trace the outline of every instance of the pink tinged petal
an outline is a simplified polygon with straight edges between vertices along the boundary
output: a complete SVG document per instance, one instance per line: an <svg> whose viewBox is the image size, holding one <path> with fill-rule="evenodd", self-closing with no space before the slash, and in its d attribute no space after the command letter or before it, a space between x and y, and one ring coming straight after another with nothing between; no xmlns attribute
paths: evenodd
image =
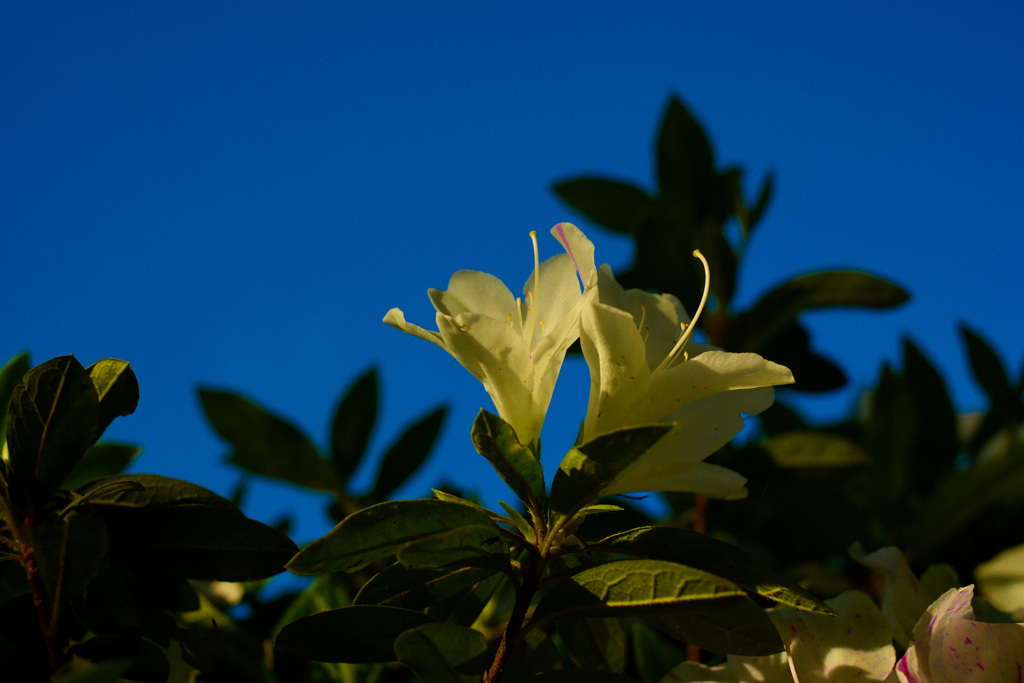
<svg viewBox="0 0 1024 683"><path fill-rule="evenodd" d="M555 225L550 233L562 244L573 263L585 288L588 288L596 284L596 271L594 257L594 245L574 224L564 222Z"/></svg>

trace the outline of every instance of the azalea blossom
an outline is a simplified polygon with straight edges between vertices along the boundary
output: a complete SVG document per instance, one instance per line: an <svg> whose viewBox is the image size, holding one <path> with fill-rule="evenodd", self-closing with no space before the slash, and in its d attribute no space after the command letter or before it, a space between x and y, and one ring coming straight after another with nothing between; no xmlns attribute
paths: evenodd
<svg viewBox="0 0 1024 683"><path fill-rule="evenodd" d="M913 642L895 669L900 683L982 683L1021 681L1024 677L1024 623L983 623L975 620L972 605L974 585L950 589L931 605L921 616L913 630Z"/></svg>
<svg viewBox="0 0 1024 683"><path fill-rule="evenodd" d="M447 290L428 289L428 295L436 310L437 332L406 322L403 312L397 308L391 309L384 318L385 323L438 345L453 356L482 383L494 402L499 415L514 428L521 444L532 445L537 442L558 374L567 349L579 337L579 320L584 300L577 274L585 286L593 284L596 278L592 244L575 225L560 222L550 231L563 245L567 252L540 262L535 231L530 233L534 248L534 270L527 279L521 299L514 297L509 288L493 275L471 270L458 271L451 277Z"/></svg>
<svg viewBox="0 0 1024 683"><path fill-rule="evenodd" d="M670 294L658 295L639 290L624 290L615 280L608 265L603 265L597 272L597 295L588 301L581 319L581 345L591 374L591 390L583 434L583 441L622 428L660 423L676 423L677 429L651 449L634 468L614 482L604 493L609 494L655 490L686 491L722 498L741 498L746 495L745 478L730 470L703 462L706 457L726 443L743 428L743 416L757 414L769 407L775 398L772 386L794 382L790 370L751 353L730 353L691 341L692 330L708 296L708 284L695 318L692 322L678 299ZM696 251L705 268L709 277L707 261Z"/></svg>

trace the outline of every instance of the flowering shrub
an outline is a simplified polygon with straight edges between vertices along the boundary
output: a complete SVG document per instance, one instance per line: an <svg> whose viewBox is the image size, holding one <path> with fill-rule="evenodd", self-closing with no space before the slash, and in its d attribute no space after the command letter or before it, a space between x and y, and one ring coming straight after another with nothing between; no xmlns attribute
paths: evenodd
<svg viewBox="0 0 1024 683"><path fill-rule="evenodd" d="M249 519L238 507L243 490L230 501L196 484L152 474L124 474L139 448L98 441L109 424L139 407L140 386L128 362L108 358L85 368L71 355L32 366L24 353L0 370L4 444L0 484L0 665L5 680L110 681L576 681L1021 681L1024 646L1017 553L1024 544L1024 377L1014 380L978 333L961 328L972 371L992 405L979 416L957 416L938 372L910 340L904 343L902 369L886 367L859 411L835 425L808 425L792 407L774 404L777 389L822 392L845 383L840 367L813 349L799 317L811 308L896 306L908 295L895 285L854 270L813 273L789 279L741 311L733 303L737 271L771 194L770 177L752 203L743 198L740 169L717 169L709 142L691 114L673 98L657 136L657 192L604 178L577 178L556 184L555 192L592 223L636 239L636 265L620 274L596 265L594 245L576 226L562 221L550 231L564 252L542 261L535 233L533 267L519 298L491 274L459 270L444 291L429 289L437 330L409 323L396 307L383 321L445 350L482 383L496 411L480 410L469 433L473 445L509 489L500 511L486 508L468 491L442 486L421 498L395 501L392 494L427 459L447 414L442 407L415 420L375 459L367 453L378 404L376 371L368 371L342 394L324 447L264 407L231 392L202 388L198 398L213 430L230 446L229 462L251 474L289 482L323 498L334 529L300 546L289 538L287 520L274 527ZM590 395L579 437L558 459L541 439L561 365L578 348L590 371ZM286 570L312 579L300 590L267 591L267 579ZM354 487L352 473L371 460L376 474L370 487ZM634 501L651 496L668 512L657 517ZM758 428L740 446L731 440L751 418ZM976 569L980 596L959 581Z"/></svg>

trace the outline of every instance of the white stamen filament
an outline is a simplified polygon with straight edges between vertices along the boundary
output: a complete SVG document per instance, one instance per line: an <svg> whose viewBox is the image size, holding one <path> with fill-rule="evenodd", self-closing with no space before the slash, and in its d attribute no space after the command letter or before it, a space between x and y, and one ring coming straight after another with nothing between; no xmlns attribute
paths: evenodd
<svg viewBox="0 0 1024 683"><path fill-rule="evenodd" d="M709 295L710 285L710 268L708 262L699 250L694 250L693 255L701 261L704 269L705 281L703 293L697 311L689 323L680 323L682 333L681 337L659 365L652 373L652 375L668 367L683 348L689 339L704 308ZM683 352L684 361L688 359L688 354Z"/></svg>
<svg viewBox="0 0 1024 683"><path fill-rule="evenodd" d="M530 231L530 235L533 245L535 267L534 272L534 284L533 291L527 292L529 306L530 324L527 342L527 349L531 349L534 332L539 311L538 295L539 289L539 252L536 231Z"/></svg>

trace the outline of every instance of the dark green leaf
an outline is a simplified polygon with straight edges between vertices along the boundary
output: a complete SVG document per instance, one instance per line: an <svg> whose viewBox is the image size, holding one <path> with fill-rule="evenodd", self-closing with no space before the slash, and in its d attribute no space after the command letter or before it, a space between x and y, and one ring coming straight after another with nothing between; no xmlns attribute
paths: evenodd
<svg viewBox="0 0 1024 683"><path fill-rule="evenodd" d="M373 497L377 500L384 500L396 489L418 470L426 459L439 433L446 414L446 408L441 407L427 415L408 428L386 452L380 466L373 489Z"/></svg>
<svg viewBox="0 0 1024 683"><path fill-rule="evenodd" d="M206 505L176 505L139 508L101 505L92 505L107 525L109 536L109 554L111 561L152 575L226 581L252 581L267 578L281 572L298 548L288 537L269 526L246 517L236 510Z"/></svg>
<svg viewBox="0 0 1024 683"><path fill-rule="evenodd" d="M170 664L162 649L150 640L132 635L100 635L75 644L70 649L71 653L86 660L97 662L118 661L128 659L133 663L123 676L130 680L146 683L165 683L170 675Z"/></svg>
<svg viewBox="0 0 1024 683"><path fill-rule="evenodd" d="M337 406L331 429L331 461L338 479L345 482L359 464L364 455L375 423L378 404L378 383L376 370L371 368L356 380L349 388Z"/></svg>
<svg viewBox="0 0 1024 683"><path fill-rule="evenodd" d="M662 681L670 670L686 659L686 650L678 644L662 635L642 622L638 621L632 624L631 630L631 648L637 672L643 681Z"/></svg>
<svg viewBox="0 0 1024 683"><path fill-rule="evenodd" d="M819 468L863 466L871 462L871 455L858 444L844 437L823 431L800 430L784 432L769 437L759 445L771 455L772 459L777 466L784 468Z"/></svg>
<svg viewBox="0 0 1024 683"><path fill-rule="evenodd" d="M626 632L620 619L572 618L558 620L556 627L569 656L580 669L610 671L623 674L626 666L627 640Z"/></svg>
<svg viewBox="0 0 1024 683"><path fill-rule="evenodd" d="M644 454L673 428L669 425L650 426L625 429L599 436L571 450L565 457L555 475L552 485L550 502L552 510L561 515L571 517L583 507L600 497L601 492L630 470Z"/></svg>
<svg viewBox="0 0 1024 683"><path fill-rule="evenodd" d="M423 681L430 683L461 683L480 680L481 673L486 670L489 662L486 656L488 646L483 634L471 628L453 623L429 623L403 632L395 642L394 648L397 659L405 664Z"/></svg>
<svg viewBox="0 0 1024 683"><path fill-rule="evenodd" d="M783 644L773 623L763 610L747 598L729 598L710 605L698 605L692 610L670 614L651 614L643 616L643 620L655 628L679 641L718 653L748 656L761 656L773 654L783 649Z"/></svg>
<svg viewBox="0 0 1024 683"><path fill-rule="evenodd" d="M419 499L381 503L361 510L347 517L328 534L304 547L288 564L288 570L300 575L310 575L336 571L353 571L375 561L394 555L402 545L439 532L474 524L487 525L491 523L489 517L470 506L437 500Z"/></svg>
<svg viewBox="0 0 1024 683"><path fill-rule="evenodd" d="M742 589L732 582L694 568L666 561L642 559L614 561L586 569L561 582L546 594L534 612L531 628L550 620L571 617L587 617L606 618L676 612L711 602L717 604L726 598L747 597Z"/></svg>
<svg viewBox="0 0 1024 683"><path fill-rule="evenodd" d="M474 560L486 559L497 566L508 565L509 546L494 525L468 525L420 538L406 544L398 550L397 560L405 565L437 567Z"/></svg>
<svg viewBox="0 0 1024 683"><path fill-rule="evenodd" d="M474 421L471 437L477 451L487 459L510 488L530 510L539 510L545 496L544 474L540 462L531 449L520 444L513 428L497 416L481 410Z"/></svg>
<svg viewBox="0 0 1024 683"><path fill-rule="evenodd" d="M107 548L107 535L103 522L89 516L73 514L61 522L33 527L32 532L33 550L43 582L52 604L56 605L79 594L96 572L105 556Z"/></svg>
<svg viewBox="0 0 1024 683"><path fill-rule="evenodd" d="M377 573L364 584L354 599L354 604L392 606L421 611L434 604L444 602L453 596L463 593L494 573L494 569L463 565L444 567L414 567L396 563Z"/></svg>
<svg viewBox="0 0 1024 683"><path fill-rule="evenodd" d="M316 577L311 584L296 597L281 616L271 632L274 637L284 626L303 617L333 609L349 606L352 602L346 588L336 575L325 574Z"/></svg>
<svg viewBox="0 0 1024 683"><path fill-rule="evenodd" d="M7 426L7 439L11 466L18 478L44 496L59 487L84 456L88 448L94 443L100 411L96 390L87 372L73 356L60 356L31 369L13 392Z"/></svg>
<svg viewBox="0 0 1024 683"><path fill-rule="evenodd" d="M99 400L100 408L99 420L97 425L96 438L98 439L113 420L119 416L125 416L134 413L139 401L139 385L135 374L127 361L115 359L104 359L90 366L87 370L95 386Z"/></svg>
<svg viewBox="0 0 1024 683"><path fill-rule="evenodd" d="M87 452L85 456L67 478L64 483L64 487L70 490L76 489L95 478L119 474L141 453L141 447L118 443L106 442L94 444Z"/></svg>
<svg viewBox="0 0 1024 683"><path fill-rule="evenodd" d="M762 297L752 308L736 317L734 323L744 334L743 350L755 351L766 348L774 338L782 334L801 312L813 309L832 307L852 307L889 308L903 303L909 296L905 290L883 279L859 271L830 271L809 274L797 277L777 287ZM734 344L732 348L741 348Z"/></svg>
<svg viewBox="0 0 1024 683"><path fill-rule="evenodd" d="M990 399L993 409L1002 416L1009 418L1019 411L1014 391L1010 388L1008 375L1004 366L998 355L982 337L965 324L961 324L959 329L965 345L973 374L978 384Z"/></svg>
<svg viewBox="0 0 1024 683"><path fill-rule="evenodd" d="M151 474L116 474L93 479L76 491L81 495L92 495L93 491L100 488L110 492L90 498L93 504L107 506L142 507L152 508L185 505L197 505L217 507L240 516L242 512L228 500L205 488L187 481ZM129 481L140 486L130 488L110 488L110 484Z"/></svg>
<svg viewBox="0 0 1024 683"><path fill-rule="evenodd" d="M918 430L912 467L918 481L917 490L929 494L933 489L936 481L952 469L959 451L957 416L942 377L935 367L917 346L908 339L903 339L904 375L909 389L913 396L918 421L927 420L926 428Z"/></svg>
<svg viewBox="0 0 1024 683"><path fill-rule="evenodd" d="M23 377L29 370L29 355L26 351L11 358L0 370L0 439L6 439L8 412L12 396L16 386L22 383ZM2 468L0 468L0 476L2 476Z"/></svg>
<svg viewBox="0 0 1024 683"><path fill-rule="evenodd" d="M621 182L602 178L578 178L556 184L553 189L567 204L598 225L618 233L633 234L639 214L650 208L652 200L643 190Z"/></svg>
<svg viewBox="0 0 1024 683"><path fill-rule="evenodd" d="M713 155L710 143L702 127L678 98L673 95L666 108L657 138L657 170L659 186L662 197L682 207L683 213L696 217L703 215L701 202L711 195L710 187L716 180Z"/></svg>
<svg viewBox="0 0 1024 683"><path fill-rule="evenodd" d="M231 462L253 473L290 482L315 490L330 491L334 489L333 471L328 461L321 457L314 445L292 424L268 412L251 401L231 393L200 388L199 397L207 417L217 433L232 445Z"/></svg>
<svg viewBox="0 0 1024 683"><path fill-rule="evenodd" d="M616 534L588 546L591 552L621 553L676 563L704 571L732 582L746 590L793 608L814 613L833 614L832 610L820 600L767 566L742 549L689 529L661 526L648 526Z"/></svg>
<svg viewBox="0 0 1024 683"><path fill-rule="evenodd" d="M394 643L402 632L437 621L421 612L394 607L355 605L307 616L289 624L282 628L275 641L275 648L294 655L317 661L359 663L395 661Z"/></svg>

